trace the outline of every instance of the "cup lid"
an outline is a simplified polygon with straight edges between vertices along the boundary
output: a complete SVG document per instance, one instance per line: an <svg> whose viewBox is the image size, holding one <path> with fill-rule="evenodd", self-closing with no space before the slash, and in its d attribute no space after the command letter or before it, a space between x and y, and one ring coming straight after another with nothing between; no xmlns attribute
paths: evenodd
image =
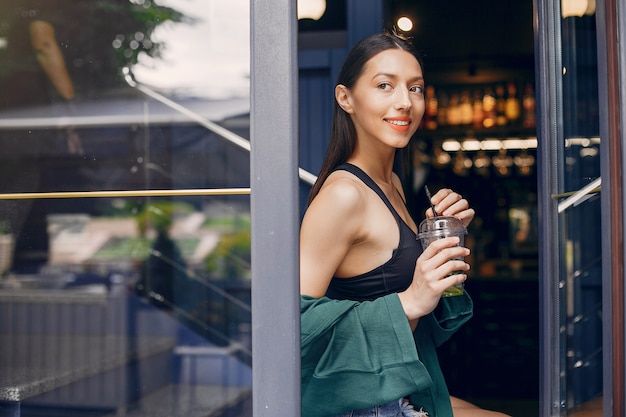
<svg viewBox="0 0 626 417"><path fill-rule="evenodd" d="M439 217L427 218L422 221L419 226L419 233L435 233L439 231L448 230L456 230L460 233L464 234L468 233L462 222L457 218L453 216L437 216Z"/></svg>

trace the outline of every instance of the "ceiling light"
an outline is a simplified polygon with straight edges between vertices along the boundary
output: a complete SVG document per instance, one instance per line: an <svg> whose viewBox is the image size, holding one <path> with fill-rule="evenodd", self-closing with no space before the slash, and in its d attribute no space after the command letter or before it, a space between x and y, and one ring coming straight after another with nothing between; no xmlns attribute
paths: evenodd
<svg viewBox="0 0 626 417"><path fill-rule="evenodd" d="M297 0L297 15L298 19L309 19L318 20L322 17L326 10L326 0Z"/></svg>
<svg viewBox="0 0 626 417"><path fill-rule="evenodd" d="M585 15L594 15L596 8L596 0L561 0L561 13L563 18L572 17L581 17Z"/></svg>
<svg viewBox="0 0 626 417"><path fill-rule="evenodd" d="M455 152L461 149L461 144L459 141L452 139L443 142L442 147L443 150L447 152Z"/></svg>
<svg viewBox="0 0 626 417"><path fill-rule="evenodd" d="M412 30L414 26L413 21L409 18L405 16L401 16L397 21L397 27L401 30L405 32L408 32Z"/></svg>
<svg viewBox="0 0 626 417"><path fill-rule="evenodd" d="M480 149L481 149L481 142L477 140L473 139L469 139L462 142L462 149L465 151L476 151Z"/></svg>
<svg viewBox="0 0 626 417"><path fill-rule="evenodd" d="M571 137L573 138L569 138L565 139L565 147L577 146L588 147L595 144L600 144L600 138L596 137L589 138L581 137Z"/></svg>
<svg viewBox="0 0 626 417"><path fill-rule="evenodd" d="M481 142L481 149L484 150L497 150L501 149L503 145L501 141L496 139L486 139Z"/></svg>

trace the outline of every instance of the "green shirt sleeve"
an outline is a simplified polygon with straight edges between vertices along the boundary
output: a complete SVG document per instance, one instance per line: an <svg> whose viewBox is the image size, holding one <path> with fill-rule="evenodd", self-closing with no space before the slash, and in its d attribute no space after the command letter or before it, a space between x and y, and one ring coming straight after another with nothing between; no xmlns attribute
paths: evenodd
<svg viewBox="0 0 626 417"><path fill-rule="evenodd" d="M333 300L326 298L301 297L301 327L302 417L330 416L351 410L366 408L390 402L413 393L419 393L417 398L430 409L444 412L430 414L444 416L450 411L449 398L436 356L434 342L445 340L463 323L471 316L471 302L470 298L443 301L436 318L431 314L421 319L415 339L396 293L372 301L358 302L347 300Z"/></svg>
<svg viewBox="0 0 626 417"><path fill-rule="evenodd" d="M429 412L429 416L444 417L453 417L449 393L446 382L440 367L436 348L446 341L466 322L472 317L473 305L471 298L466 293L462 296L442 298L436 310L432 313L420 319L414 335L419 356L433 382L431 388L427 391L416 390L411 396L411 403L417 408L422 408Z"/></svg>
<svg viewBox="0 0 626 417"><path fill-rule="evenodd" d="M360 302L322 298L301 297L302 399L302 413L304 417L333 415L353 409L361 409L396 400L417 390L427 390L432 383L428 373L418 357L411 330L397 295L391 294L372 301Z"/></svg>
<svg viewBox="0 0 626 417"><path fill-rule="evenodd" d="M432 335L435 346L439 346L449 339L456 331L472 317L473 313L473 302L466 290L463 295L452 297L445 297L441 299L438 306L433 314L434 321L432 331Z"/></svg>

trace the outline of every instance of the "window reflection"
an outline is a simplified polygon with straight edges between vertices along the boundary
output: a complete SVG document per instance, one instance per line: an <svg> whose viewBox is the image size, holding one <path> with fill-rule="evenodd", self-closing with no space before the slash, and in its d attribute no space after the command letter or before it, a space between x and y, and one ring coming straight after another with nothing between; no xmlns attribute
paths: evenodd
<svg viewBox="0 0 626 417"><path fill-rule="evenodd" d="M0 410L11 415L143 415L167 408L177 416L199 411L209 416L216 409L251 416L250 238L249 155L244 144L249 140L249 1L187 0L150 1L136 0L10 0L0 4L0 262ZM168 196L127 196L126 191L182 191ZM123 68L130 69L140 88L124 79ZM191 191L223 189L223 194L199 195ZM56 69L46 66L51 56ZM52 193L55 198L41 198L43 193Z"/></svg>
<svg viewBox="0 0 626 417"><path fill-rule="evenodd" d="M185 96L209 98L249 97L249 32L249 0L231 0L227 2L218 0L201 0L179 1L169 0L164 3L182 12L186 17L185 24L162 24L154 31L153 40L165 44L157 58L144 53L139 56L138 64L132 67L137 80L162 91Z"/></svg>

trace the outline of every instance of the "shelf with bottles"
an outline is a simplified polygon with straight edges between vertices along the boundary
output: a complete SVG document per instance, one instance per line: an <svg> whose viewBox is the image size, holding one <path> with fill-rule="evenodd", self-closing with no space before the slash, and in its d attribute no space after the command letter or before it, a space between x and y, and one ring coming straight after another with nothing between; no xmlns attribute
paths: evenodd
<svg viewBox="0 0 626 417"><path fill-rule="evenodd" d="M520 80L503 80L499 82L465 85L428 85L425 92L426 110L420 128L411 144L414 164L428 160L434 169L449 169L458 176L466 176L473 172L482 177L489 177L493 174L502 177L514 176L528 177L533 174L537 149L535 102L533 83L525 79Z"/></svg>
<svg viewBox="0 0 626 417"><path fill-rule="evenodd" d="M530 135L536 130L536 111L534 90L532 81L525 81L508 80L494 83L477 85L449 85L445 86L427 85L425 93L425 112L421 125L421 134L428 136L439 135L456 136L465 135L469 130L474 135L487 136L494 135L519 136Z"/></svg>

